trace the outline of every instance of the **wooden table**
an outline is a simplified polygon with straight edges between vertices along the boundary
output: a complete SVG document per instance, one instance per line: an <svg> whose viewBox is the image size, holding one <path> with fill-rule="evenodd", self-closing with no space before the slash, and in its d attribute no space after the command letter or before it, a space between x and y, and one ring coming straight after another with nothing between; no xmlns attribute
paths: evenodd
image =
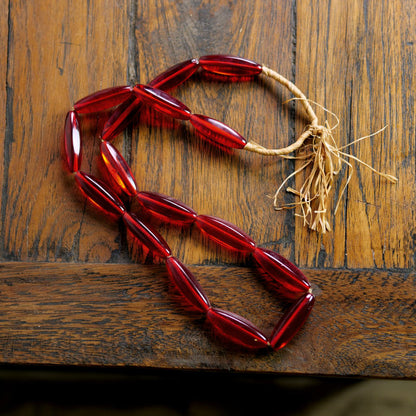
<svg viewBox="0 0 416 416"><path fill-rule="evenodd" d="M119 0L57 2L49 0L3 1L0 11L2 96L0 101L1 179L0 354L2 364L27 364L113 366L152 368L235 370L241 372L416 378L415 88L416 7L414 1L215 1L149 1ZM263 63L295 82L307 97L335 113L340 121L334 135L339 146L388 126L383 133L350 146L348 151L379 170L396 175L400 180L395 186L352 161L354 172L336 215L331 217L332 231L322 235L307 230L294 211L275 212L270 197L285 178L299 166L299 161L268 158L238 150L227 153L203 143L189 126L179 122L149 125L140 120L114 142L129 160L140 188L175 196L199 212L226 219L248 232L260 246L276 250L300 266L311 280L317 303L305 327L284 350L263 355L233 351L218 344L200 316L187 314L175 304L163 264L152 264L133 248L122 226L108 221L77 196L72 178L63 171L61 144L65 114L76 100L100 89L123 84L145 83L170 66L192 57L219 53L234 54ZM291 144L305 126L304 114L285 89L260 77L259 81L233 84L192 79L173 93L195 111L223 121L245 136L271 148ZM191 268L217 306L237 312L269 331L282 311L282 305L266 290L251 266L207 243L195 229L157 226L176 256ZM103 121L93 118L84 139L83 170L96 171L99 139L95 138ZM332 210L351 168L345 166L334 187ZM316 107L319 118L334 125L334 117ZM282 194L282 202L294 202L292 195ZM299 178L288 184L300 185Z"/></svg>

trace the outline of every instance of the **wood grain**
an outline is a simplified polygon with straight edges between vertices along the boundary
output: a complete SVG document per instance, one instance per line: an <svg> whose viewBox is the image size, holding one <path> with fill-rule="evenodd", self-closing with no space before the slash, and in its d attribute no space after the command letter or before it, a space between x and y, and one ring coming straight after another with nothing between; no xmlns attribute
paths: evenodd
<svg viewBox="0 0 416 416"><path fill-rule="evenodd" d="M119 0L55 2L51 0L11 1L0 10L0 41L8 50L0 58L1 97L0 104L0 184L2 188L0 247L0 363L132 366L142 368L228 369L243 371L415 378L415 312L416 172L414 43L416 6L411 0L370 2L330 0L271 1L165 1ZM202 214L211 214L231 221L249 233L260 246L276 250L307 270L317 295L316 309L297 339L282 352L251 356L221 347L201 320L176 307L167 285L163 266L142 265L153 260L136 252L121 226L97 214L75 191L73 177L64 173L61 146L64 117L75 100L105 87L147 82L174 63L214 52L239 55L267 65L293 81L312 99L337 114L340 120L335 136L340 146L389 124L382 134L353 145L348 151L376 168L399 176L399 183L393 186L353 162L354 174L332 223L333 231L321 237L307 230L292 211L274 212L270 196L299 163L259 156L241 151L225 152L203 143L188 125L156 117L150 110L138 115L135 124L113 141L130 163L141 189L162 192L182 200ZM303 112L284 89L261 77L253 82L234 84L210 81L198 75L172 93L195 111L223 121L247 137L269 147L281 147L291 143L304 128ZM179 229L155 223L177 257L191 266L218 306L243 314L269 332L284 307L264 288L249 264L207 242L192 228ZM98 136L108 114L83 118L83 170L98 174ZM334 188L334 202L339 195L350 169L346 166ZM331 116L318 109L319 120L335 123ZM293 202L292 195L282 194L283 202Z"/></svg>
<svg viewBox="0 0 416 416"><path fill-rule="evenodd" d="M394 186L353 161L354 173L346 194L342 199L341 209L333 222L333 232L323 237L313 235L303 228L299 219L296 227L297 247L303 247L296 254L296 261L306 266L330 267L405 268L414 267L415 239L415 212L413 203L416 195L415 180L415 141L413 95L415 76L411 69L414 52L412 45L416 32L410 21L416 10L413 2L360 2L324 1L316 8L313 1L300 1L297 8L297 65L296 80L301 88L305 86L307 96L338 115L340 122L335 134L340 146L387 126L387 130L381 134L350 147L349 152L378 170L396 175L400 182ZM342 179L335 185L334 202L339 195L343 183L351 170L345 165ZM330 115L319 112L323 120L328 119L332 125L336 122Z"/></svg>
<svg viewBox="0 0 416 416"><path fill-rule="evenodd" d="M0 43L6 47L6 53L2 53L0 57L0 77L1 81L0 118L0 142L3 146L0 146L0 161L6 161L8 158L9 146L6 144L11 142L10 121L11 113L10 109L12 98L11 92L7 82L7 75L9 50L9 26L8 22L9 12L9 7L2 7L0 11ZM5 181L4 168L5 162L1 163L0 164L0 184L2 192L2 200L7 194L7 187L4 186ZM0 250L3 255L4 239L4 233L3 220L0 225ZM1 203L1 215L4 219L4 205Z"/></svg>
<svg viewBox="0 0 416 416"><path fill-rule="evenodd" d="M3 258L17 260L37 260L52 261L69 259L99 261L107 260L112 251L118 248L112 228L102 224L98 226L90 214L91 221L83 221L85 206L73 197L73 185L67 181L63 169L61 149L64 116L75 100L82 96L106 86L121 83L125 80L127 62L128 24L119 26L119 22L126 19L128 10L126 2L68 2L65 7L55 2L34 1L28 3L10 2L9 31L10 42L7 73L10 102L8 122L10 131L4 146L7 151L5 162L6 192L2 199L2 221L4 240ZM94 153L86 141L84 159L85 165L91 165ZM95 43L97 38L106 39L106 42Z"/></svg>
<svg viewBox="0 0 416 416"><path fill-rule="evenodd" d="M208 327L199 315L191 315L177 304L163 267L130 265L27 263L3 263L0 272L0 349L2 363L37 364L47 362L53 364L127 366L143 368L219 369L255 372L282 372L321 375L341 375L416 378L416 335L414 331L416 274L362 271L308 271L317 299L316 306L307 324L288 347L278 352L252 354L226 348L214 338ZM199 266L191 268L216 306L234 311L250 319L269 333L285 307L268 292L251 268Z"/></svg>
<svg viewBox="0 0 416 416"><path fill-rule="evenodd" d="M270 246L281 240L280 248L285 255L291 256L294 246L284 237L290 233L291 221L285 222L285 215L275 215L268 195L273 194L276 184L289 174L290 164L253 155L240 151L226 153L203 143L187 125L168 121L164 124L150 127L141 122L132 137L132 166L141 188L171 195L187 203L200 213L218 216L236 224L250 233L256 241ZM146 82L172 65L183 60L208 54L226 53L250 57L255 60L277 66L282 73L291 76L292 70L291 5L287 2L214 2L181 2L138 2L136 36L138 48L135 66L139 82ZM207 114L232 126L245 136L259 141L268 146L285 146L291 139L293 124L290 118L290 106L283 106L282 102L291 96L277 85L262 79L254 83L226 83L202 81L188 82L173 93L196 113ZM188 244L183 235L178 238L176 231L165 229L165 234L174 251L188 263L229 262L232 258L215 250L205 251L201 245ZM269 9L273 11L270 25L263 25L262 20ZM272 43L277 36L280 40L272 49L266 49L263 44ZM152 44L158 44L157 54L152 51ZM152 16L165 16L157 20Z"/></svg>

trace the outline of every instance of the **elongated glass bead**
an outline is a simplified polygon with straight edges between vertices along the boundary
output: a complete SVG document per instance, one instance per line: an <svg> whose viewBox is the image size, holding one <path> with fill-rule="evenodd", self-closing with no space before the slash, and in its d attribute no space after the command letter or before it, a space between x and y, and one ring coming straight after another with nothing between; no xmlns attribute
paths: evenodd
<svg viewBox="0 0 416 416"><path fill-rule="evenodd" d="M201 312L206 312L210 307L210 303L207 297L203 291L200 285L188 268L175 258L170 256L166 261L166 263L168 272L174 284L188 302L197 310Z"/></svg>
<svg viewBox="0 0 416 416"><path fill-rule="evenodd" d="M282 287L282 294L289 298L296 298L309 291L310 285L303 273L293 264L281 255L277 253L267 249L257 247L253 254L256 261L262 270L274 280L278 285Z"/></svg>
<svg viewBox="0 0 416 416"><path fill-rule="evenodd" d="M142 98L144 102L148 103L156 110L177 119L185 120L189 120L191 115L190 109L180 101L161 90L154 88L150 86L142 85L136 85L134 88L134 92L138 98Z"/></svg>
<svg viewBox="0 0 416 416"><path fill-rule="evenodd" d="M104 126L101 139L107 141L111 140L123 131L128 125L137 115L140 109L143 104L142 100L134 95L125 101L118 107L116 109Z"/></svg>
<svg viewBox="0 0 416 416"><path fill-rule="evenodd" d="M79 125L79 121L77 115L75 111L69 111L66 117L64 135L64 146L65 150L66 160L68 167L71 172L75 172L80 169L82 156L81 149L81 135Z"/></svg>
<svg viewBox="0 0 416 416"><path fill-rule="evenodd" d="M154 192L139 191L136 196L137 199L143 207L156 215L156 216L165 221L184 225L194 222L197 216L196 212L191 208L187 206L180 201L165 195Z"/></svg>
<svg viewBox="0 0 416 416"><path fill-rule="evenodd" d="M265 335L249 321L242 317L231 312L215 308L212 308L207 311L207 319L212 325L216 332L228 341L246 348L257 349L267 348L269 345L268 341Z"/></svg>
<svg viewBox="0 0 416 416"><path fill-rule="evenodd" d="M287 345L300 329L308 317L313 307L315 300L314 296L309 293L308 294L299 299L285 314L278 323L274 329L270 338L270 344L273 349L276 350L280 349Z"/></svg>
<svg viewBox="0 0 416 416"><path fill-rule="evenodd" d="M75 174L75 179L79 187L86 197L97 207L106 214L118 218L125 213L125 208L122 202L114 192L103 182L91 175L85 173L81 171L77 171Z"/></svg>
<svg viewBox="0 0 416 416"><path fill-rule="evenodd" d="M221 122L203 115L192 114L190 120L191 123L200 134L208 140L226 147L242 149L247 144L247 140L234 130Z"/></svg>
<svg viewBox="0 0 416 416"><path fill-rule="evenodd" d="M132 87L128 86L119 86L101 90L93 94L89 95L78 101L74 105L74 109L79 113L90 113L104 111L109 109L115 106L120 104L130 97L132 93Z"/></svg>
<svg viewBox="0 0 416 416"><path fill-rule="evenodd" d="M167 91L183 83L197 71L199 67L198 59L192 59L180 63L170 68L164 72L148 83L148 85L162 90Z"/></svg>
<svg viewBox="0 0 416 416"><path fill-rule="evenodd" d="M136 195L137 190L137 186L133 175L127 163L123 157L118 151L111 143L106 141L102 141L100 146L101 154L103 160L106 166L108 171L113 179L124 193L130 196Z"/></svg>
<svg viewBox="0 0 416 416"><path fill-rule="evenodd" d="M244 77L256 75L262 73L262 66L255 62L241 57L225 55L210 55L199 58L200 66L205 70L217 74L229 76L240 76Z"/></svg>
<svg viewBox="0 0 416 416"><path fill-rule="evenodd" d="M132 214L126 212L123 216L123 221L128 229L132 234L136 238L144 245L155 255L161 258L166 258L171 255L171 251L169 247L166 242L160 234L142 221L136 216Z"/></svg>
<svg viewBox="0 0 416 416"><path fill-rule="evenodd" d="M198 226L208 237L224 247L245 252L253 252L256 247L255 242L243 231L234 225L222 219L211 216L199 215L196 219L196 223Z"/></svg>

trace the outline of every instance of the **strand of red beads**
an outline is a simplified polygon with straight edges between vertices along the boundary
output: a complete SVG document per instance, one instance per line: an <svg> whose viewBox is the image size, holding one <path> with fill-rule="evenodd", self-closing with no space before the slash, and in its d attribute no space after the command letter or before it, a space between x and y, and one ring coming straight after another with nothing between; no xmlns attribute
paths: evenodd
<svg viewBox="0 0 416 416"><path fill-rule="evenodd" d="M296 334L309 316L315 300L308 280L296 266L277 253L260 247L243 231L227 221L211 216L199 215L191 208L176 199L154 192L139 191L133 175L125 159L109 141L124 129L144 103L149 104L156 110L177 119L187 120L206 138L224 146L242 148L246 143L243 137L222 123L205 116L192 114L188 107L163 91L174 87L184 82L200 67L206 71L235 79L255 76L261 72L261 66L252 61L237 57L215 55L194 59L178 64L160 75L147 85L125 86L106 89L91 95L75 103L74 109L67 114L64 137L66 163L79 188L88 199L112 220L122 220L128 230L137 242L147 247L155 256L164 259L170 279L185 301L197 311L205 314L215 332L225 340L246 349L283 348ZM279 321L269 338L249 321L231 312L213 307L200 285L189 269L172 255L171 249L159 233L135 214L126 210L123 198L135 198L149 214L168 222L182 226L194 224L210 239L223 247L237 252L246 257L251 256L260 270L273 281L279 294L293 303ZM118 106L104 127L100 150L110 180L108 184L80 170L82 158L82 146L79 114L106 111L114 106Z"/></svg>

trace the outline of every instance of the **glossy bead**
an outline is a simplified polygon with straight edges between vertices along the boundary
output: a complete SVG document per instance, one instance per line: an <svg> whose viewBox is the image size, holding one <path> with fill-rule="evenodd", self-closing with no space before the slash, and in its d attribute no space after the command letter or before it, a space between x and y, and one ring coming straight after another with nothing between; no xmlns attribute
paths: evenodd
<svg viewBox="0 0 416 416"><path fill-rule="evenodd" d="M207 320L210 322L217 333L230 342L250 349L258 349L267 348L269 344L266 336L249 321L242 317L231 312L215 308L210 308L207 313Z"/></svg>
<svg viewBox="0 0 416 416"><path fill-rule="evenodd" d="M116 109L104 126L102 134L102 140L108 141L112 139L122 132L137 115L140 109L143 104L142 100L134 95L129 98L118 107Z"/></svg>
<svg viewBox="0 0 416 416"><path fill-rule="evenodd" d="M166 91L179 85L186 81L190 77L198 70L199 65L197 59L191 59L178 64L170 68L158 76L147 84L150 86Z"/></svg>
<svg viewBox="0 0 416 416"><path fill-rule="evenodd" d="M64 137L64 144L66 160L68 167L71 172L75 172L79 170L81 165L81 137L78 118L75 111L71 111L67 113L65 124Z"/></svg>
<svg viewBox="0 0 416 416"><path fill-rule="evenodd" d="M312 310L315 300L314 296L309 293L308 294L299 299L285 314L278 323L274 329L270 339L270 344L273 349L276 350L280 349L287 345L303 325Z"/></svg>
<svg viewBox="0 0 416 416"><path fill-rule="evenodd" d="M134 92L138 98L142 98L144 102L150 104L154 109L167 115L177 119L188 120L190 119L191 113L190 109L180 101L159 89L154 88L149 86L141 85L136 85L134 88Z"/></svg>
<svg viewBox="0 0 416 416"><path fill-rule="evenodd" d="M169 257L166 262L168 272L174 284L188 302L197 310L201 312L206 312L210 307L210 303L207 297L203 291L200 285L191 272L180 261L173 257Z"/></svg>
<svg viewBox="0 0 416 416"><path fill-rule="evenodd" d="M200 66L205 70L217 74L229 76L240 76L244 77L256 75L262 73L262 66L259 64L253 61L239 57L226 55L210 55L199 58Z"/></svg>
<svg viewBox="0 0 416 416"><path fill-rule="evenodd" d="M251 252L255 250L256 246L254 241L244 232L234 225L222 219L210 216L200 215L196 218L196 223L201 230L211 239L215 241L221 246L244 252Z"/></svg>
<svg viewBox="0 0 416 416"><path fill-rule="evenodd" d="M132 87L128 86L118 86L101 90L82 99L76 102L74 105L75 110L79 113L90 113L104 111L109 109L115 106L120 104L130 97L132 93Z"/></svg>
<svg viewBox="0 0 416 416"><path fill-rule="evenodd" d="M246 139L237 132L221 122L203 115L192 114L190 120L191 123L200 134L208 140L226 147L242 149L247 143Z"/></svg>
<svg viewBox="0 0 416 416"><path fill-rule="evenodd" d="M297 298L301 295L309 291L310 285L308 281L301 271L298 268L285 258L276 252L262 248L256 248L253 255L260 268L276 282L280 286L282 286L282 293L286 295L289 298Z"/></svg>
<svg viewBox="0 0 416 416"><path fill-rule="evenodd" d="M124 193L130 196L134 195L137 191L137 186L135 180L131 171L127 163L123 157L118 151L110 142L102 141L100 146L101 154L103 160L108 171L113 179Z"/></svg>
<svg viewBox="0 0 416 416"><path fill-rule="evenodd" d="M161 258L166 258L171 255L171 251L169 247L161 235L157 231L153 229L138 218L134 214L130 214L126 212L123 217L123 221L127 228L132 234L136 238L144 245L155 255Z"/></svg>
<svg viewBox="0 0 416 416"><path fill-rule="evenodd" d="M125 210L123 203L113 191L104 183L91 175L78 171L75 175L75 179L79 187L86 197L103 212L111 216L118 217L124 214Z"/></svg>
<svg viewBox="0 0 416 416"><path fill-rule="evenodd" d="M191 208L187 206L180 201L165 195L153 192L148 192L142 191L137 193L136 198L144 208L150 211L160 218L165 221L184 225L194 222L197 216L196 212Z"/></svg>

